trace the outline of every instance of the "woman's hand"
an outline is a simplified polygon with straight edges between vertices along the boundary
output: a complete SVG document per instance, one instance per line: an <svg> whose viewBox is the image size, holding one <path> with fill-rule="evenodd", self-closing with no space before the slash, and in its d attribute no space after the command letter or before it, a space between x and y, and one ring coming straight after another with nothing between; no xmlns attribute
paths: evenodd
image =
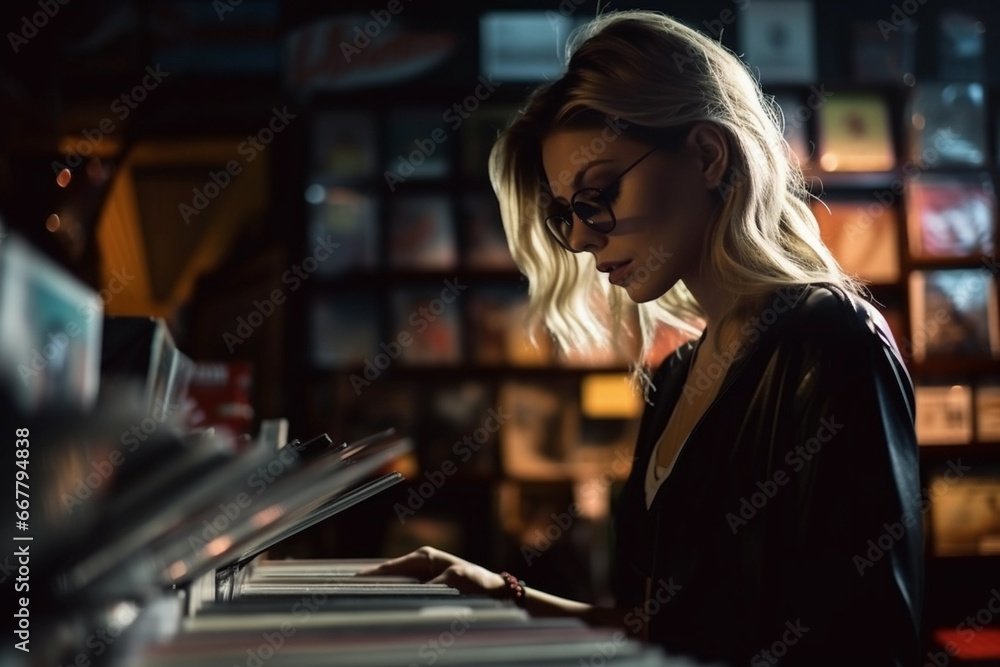
<svg viewBox="0 0 1000 667"><path fill-rule="evenodd" d="M357 576L376 575L381 576L385 575L408 576L429 583L441 583L467 594L482 594L500 597L506 588L503 578L498 574L446 552L428 546L424 546L406 555L385 562L372 568L357 573Z"/></svg>

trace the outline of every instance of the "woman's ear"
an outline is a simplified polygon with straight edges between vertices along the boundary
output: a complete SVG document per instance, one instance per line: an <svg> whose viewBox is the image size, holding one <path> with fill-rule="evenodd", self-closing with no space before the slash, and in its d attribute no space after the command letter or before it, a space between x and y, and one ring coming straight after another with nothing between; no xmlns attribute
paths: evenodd
<svg viewBox="0 0 1000 667"><path fill-rule="evenodd" d="M695 123L688 138L689 146L694 152L706 189L714 189L718 188L726 174L729 163L729 148L728 141L723 131L717 124L709 122Z"/></svg>

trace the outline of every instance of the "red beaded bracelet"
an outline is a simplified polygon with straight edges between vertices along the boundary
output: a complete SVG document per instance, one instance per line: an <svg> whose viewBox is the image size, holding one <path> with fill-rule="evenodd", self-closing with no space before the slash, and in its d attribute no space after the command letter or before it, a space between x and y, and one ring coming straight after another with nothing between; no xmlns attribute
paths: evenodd
<svg viewBox="0 0 1000 667"><path fill-rule="evenodd" d="M500 573L501 576L511 591L515 602L519 607L524 607L526 602L524 589L525 585L523 581L518 579L513 575L505 571Z"/></svg>

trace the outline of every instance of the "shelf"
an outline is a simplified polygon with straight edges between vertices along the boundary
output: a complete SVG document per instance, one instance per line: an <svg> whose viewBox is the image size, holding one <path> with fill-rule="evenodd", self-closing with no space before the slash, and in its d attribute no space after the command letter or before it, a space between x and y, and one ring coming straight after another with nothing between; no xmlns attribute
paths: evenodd
<svg viewBox="0 0 1000 667"><path fill-rule="evenodd" d="M814 169L810 169L805 172L805 178L810 190L819 196L827 194L830 188L839 189L859 189L866 190L869 197L875 202L873 189L890 189L893 183L902 182L903 174L901 170L895 170L880 172L824 172ZM901 198L903 195L893 195Z"/></svg>
<svg viewBox="0 0 1000 667"><path fill-rule="evenodd" d="M313 286L314 290L321 293L335 291L347 288L364 290L373 288L394 287L402 289L414 286L421 286L431 283L440 283L446 280L453 281L457 278L461 281L468 281L471 287L479 287L484 284L494 282L522 284L527 285L527 279L515 270L484 270L459 266L448 270L402 270L388 269L380 271L368 269L347 272L329 277L317 277Z"/></svg>
<svg viewBox="0 0 1000 667"><path fill-rule="evenodd" d="M915 381L919 379L948 378L953 379L956 384L961 384L967 378L982 378L990 376L996 377L1000 375L1000 359L976 357L950 357L946 358L928 358L921 361L909 361L908 367Z"/></svg>
<svg viewBox="0 0 1000 667"><path fill-rule="evenodd" d="M935 445L923 444L919 445L919 453L921 461L926 465L931 464L946 464L948 460L959 458L966 459L970 461L990 461L1000 467L1000 442L974 442L966 444L944 445Z"/></svg>
<svg viewBox="0 0 1000 667"><path fill-rule="evenodd" d="M551 379L554 375L571 378L594 374L628 374L632 371L624 366L576 367L552 365L540 366L487 365L465 363L449 365L438 364L428 365L405 365L394 360L387 368L381 371L378 378L413 379L427 380L429 378L450 380L484 376L498 381L512 377L529 380L538 380ZM365 369L362 364L335 368L310 368L310 376L315 380L342 376L363 375Z"/></svg>
<svg viewBox="0 0 1000 667"><path fill-rule="evenodd" d="M993 261L994 257L979 255L981 256L963 257L910 257L909 260L911 270L959 269L983 269L990 270L990 266L984 258Z"/></svg>

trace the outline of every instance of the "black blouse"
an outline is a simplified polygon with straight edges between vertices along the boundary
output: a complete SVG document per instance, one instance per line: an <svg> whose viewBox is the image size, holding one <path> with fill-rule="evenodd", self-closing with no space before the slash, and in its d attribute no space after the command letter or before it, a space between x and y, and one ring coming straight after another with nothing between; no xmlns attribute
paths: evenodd
<svg viewBox="0 0 1000 667"><path fill-rule="evenodd" d="M922 512L927 503L919 485L912 384L884 319L868 302L830 286L811 285L779 289L759 316L743 328L745 346L733 359L706 348L725 378L716 398L697 424L647 511L643 483L651 452L681 394L693 345L688 342L667 358L654 376L655 394L642 419L633 469L616 506L614 584L619 605L627 609L626 626L638 632L648 619L649 639L673 653L734 664L916 665L919 661L919 628L923 585Z"/></svg>

